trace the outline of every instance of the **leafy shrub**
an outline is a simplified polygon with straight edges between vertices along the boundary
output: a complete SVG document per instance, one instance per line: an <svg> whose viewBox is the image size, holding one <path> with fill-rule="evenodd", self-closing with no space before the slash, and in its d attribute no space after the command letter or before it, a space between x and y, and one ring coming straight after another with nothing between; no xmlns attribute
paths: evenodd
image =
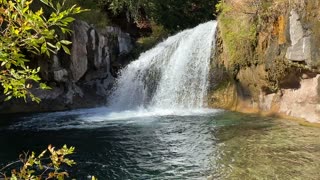
<svg viewBox="0 0 320 180"><path fill-rule="evenodd" d="M11 166L15 164L21 163L22 165L19 169L15 169L11 170L10 175L4 172L0 172L0 177L4 178L4 180L15 180L22 179L29 180L52 179L57 179L61 180L65 178L65 177L69 177L69 174L61 169L61 166L64 165L73 166L71 165L77 164L74 161L66 157L67 156L74 153L75 148L73 147L68 148L66 145L59 149L55 150L55 147L49 145L48 148L38 155L36 155L33 151L30 155L26 153L20 156L20 160L9 164L1 169L0 171L6 171Z"/></svg>
<svg viewBox="0 0 320 180"><path fill-rule="evenodd" d="M67 26L75 19L69 16L83 12L81 8L74 5L67 9L63 9L64 2L60 3L58 2L54 5L51 0L40 0L46 7L51 9L51 14L47 16L42 8L35 11L31 9L32 0L0 0L0 82L3 88L3 93L7 96L6 101L13 97L27 99L27 97L31 97L32 101L40 102L40 99L35 96L29 91L32 87L32 82L39 83L41 79L38 74L41 68L32 69L27 66L26 62L30 61L26 56L26 52L36 54L45 54L50 57L50 53L55 53L62 48L66 53L70 53L67 45L72 43L69 41L60 39L57 32L70 33L70 31ZM48 86L41 82L39 88L44 89L48 89Z"/></svg>

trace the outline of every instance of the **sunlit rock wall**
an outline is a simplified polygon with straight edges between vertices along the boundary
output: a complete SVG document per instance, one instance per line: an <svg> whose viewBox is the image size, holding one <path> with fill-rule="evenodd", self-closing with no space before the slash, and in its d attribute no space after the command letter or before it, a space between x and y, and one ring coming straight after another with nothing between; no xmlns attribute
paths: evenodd
<svg viewBox="0 0 320 180"><path fill-rule="evenodd" d="M210 107L223 108L239 111L265 114L302 119L311 122L320 123L320 89L319 85L320 69L320 1L294 0L289 1L272 0L264 1L242 0L234 1L226 0L226 10L223 15L225 17L219 19L218 26L223 27L223 23L234 22L238 25L234 30L233 34L222 28L217 32L217 48L212 64L211 74L213 81L211 84L209 100ZM248 49L239 48L235 51L230 51L230 46L231 42L224 38L227 32L229 36L243 31L238 28L254 26L256 33L255 38ZM237 38L237 44L241 45L246 43L246 39ZM249 52L244 54L236 53L242 51ZM237 19L247 20L243 21L237 23Z"/></svg>

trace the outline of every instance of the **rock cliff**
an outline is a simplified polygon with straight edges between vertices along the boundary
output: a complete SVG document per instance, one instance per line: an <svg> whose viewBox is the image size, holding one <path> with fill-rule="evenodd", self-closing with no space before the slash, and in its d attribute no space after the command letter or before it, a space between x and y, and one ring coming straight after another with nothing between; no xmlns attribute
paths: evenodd
<svg viewBox="0 0 320 180"><path fill-rule="evenodd" d="M71 51L71 56L61 53L52 56L50 61L37 57L35 66L41 66L41 71L40 73L43 80L45 80L52 89L50 90L40 90L36 87L32 90L34 94L42 99L41 103L28 102L26 103L22 100L14 100L7 102L3 102L0 106L0 113L54 111L78 108L92 107L106 104L108 92L112 87L118 68L122 65L126 63L127 57L133 47L132 39L129 34L122 32L118 27L106 27L102 29L97 29L83 21L76 20L72 25L73 33L71 37L72 42Z"/></svg>
<svg viewBox="0 0 320 180"><path fill-rule="evenodd" d="M215 59L212 63L211 84L209 103L211 107L220 108L225 108L244 112L265 113L273 115L286 116L307 120L307 121L320 123L320 65L320 45L319 41L320 35L320 1L294 0L289 1L271 0L264 1L242 0L238 1L232 0L226 0L218 5L220 12L218 20L219 31L217 34L217 47Z"/></svg>

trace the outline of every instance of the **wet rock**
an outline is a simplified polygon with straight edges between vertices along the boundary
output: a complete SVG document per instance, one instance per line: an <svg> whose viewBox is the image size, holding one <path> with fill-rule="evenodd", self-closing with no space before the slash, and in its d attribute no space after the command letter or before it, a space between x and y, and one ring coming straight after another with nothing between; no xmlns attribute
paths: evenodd
<svg viewBox="0 0 320 180"><path fill-rule="evenodd" d="M68 78L67 80L68 73L66 69L62 69L60 70L54 71L54 80L58 82L67 82Z"/></svg>
<svg viewBox="0 0 320 180"><path fill-rule="evenodd" d="M129 53L132 49L133 47L131 38L129 34L128 33L124 33L120 28L116 27L108 27L103 30L104 33L114 34L113 35L117 36L117 38L119 46L119 53L122 54Z"/></svg>
<svg viewBox="0 0 320 180"><path fill-rule="evenodd" d="M68 84L68 90L65 96L66 98L66 104L73 104L73 100L75 96L83 97L84 95L81 88L76 85L75 83L70 83L72 84Z"/></svg>
<svg viewBox="0 0 320 180"><path fill-rule="evenodd" d="M63 94L64 93L64 89L59 87L53 86L51 86L51 89L46 91L45 91L38 89L33 90L32 93L36 94L35 95L43 100L53 100L57 98Z"/></svg>
<svg viewBox="0 0 320 180"><path fill-rule="evenodd" d="M61 67L60 61L57 55L53 55L52 62L52 66L50 67L54 70L60 69Z"/></svg>

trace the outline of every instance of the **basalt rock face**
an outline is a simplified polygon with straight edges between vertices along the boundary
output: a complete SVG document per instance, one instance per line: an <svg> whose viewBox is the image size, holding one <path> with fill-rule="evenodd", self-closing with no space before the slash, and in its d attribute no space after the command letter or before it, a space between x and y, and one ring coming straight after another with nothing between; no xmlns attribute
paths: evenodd
<svg viewBox="0 0 320 180"><path fill-rule="evenodd" d="M56 55L52 56L50 62L39 58L36 65L41 67L40 74L43 80L47 81L52 90L41 90L35 87L32 91L34 94L42 99L41 103L27 102L20 100L14 100L0 104L0 113L29 112L54 111L64 110L78 108L83 108L99 106L106 104L109 90L112 88L118 68L126 63L128 55L133 47L132 39L129 34L122 32L118 27L107 27L98 30L84 22L76 20L73 24L73 33L71 37L72 43L70 56L60 52Z"/></svg>
<svg viewBox="0 0 320 180"><path fill-rule="evenodd" d="M224 108L244 112L249 112L283 116L303 119L310 122L320 123L320 63L320 14L319 10L320 6L320 1L295 0L287 1L273 0L263 1L243 0L238 1L228 0L224 2L228 10L224 12L218 20L219 29L216 40L217 44L215 58L212 62L212 78L214 81L209 94L209 106L217 108ZM233 51L234 46L228 37L238 33L243 39L236 37L237 47L237 51ZM234 30L229 25L229 31L224 28L226 23L233 21L237 23L236 19L242 19ZM251 27L256 31L250 36L241 31L241 27ZM248 53L242 54L238 53L246 45L248 41L254 42L250 44ZM230 9L236 9L231 12Z"/></svg>

